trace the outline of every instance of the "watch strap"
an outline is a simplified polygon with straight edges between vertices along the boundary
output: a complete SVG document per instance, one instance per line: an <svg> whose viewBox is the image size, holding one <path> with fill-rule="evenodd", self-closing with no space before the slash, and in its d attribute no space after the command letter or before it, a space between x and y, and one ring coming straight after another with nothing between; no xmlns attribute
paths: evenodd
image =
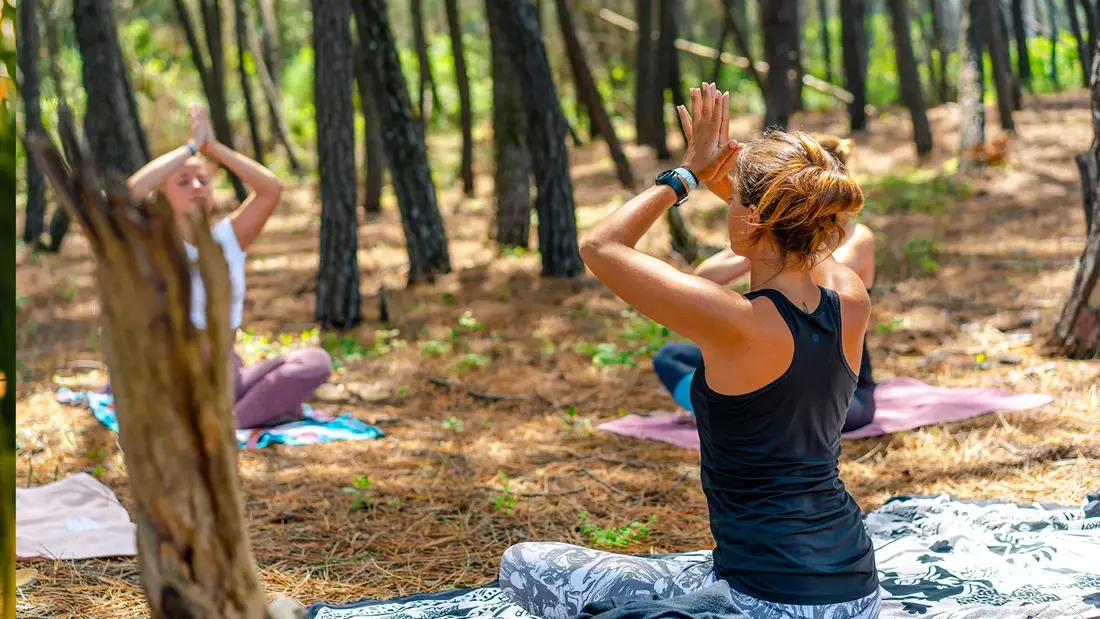
<svg viewBox="0 0 1100 619"><path fill-rule="evenodd" d="M685 179L678 173L666 173L659 174L656 180L656 184L662 184L668 186L673 189L677 196L677 200L674 206L679 206L687 200L690 189Z"/></svg>
<svg viewBox="0 0 1100 619"><path fill-rule="evenodd" d="M672 171L683 179L689 192L695 189L699 184L698 179L692 171L684 167L677 167Z"/></svg>

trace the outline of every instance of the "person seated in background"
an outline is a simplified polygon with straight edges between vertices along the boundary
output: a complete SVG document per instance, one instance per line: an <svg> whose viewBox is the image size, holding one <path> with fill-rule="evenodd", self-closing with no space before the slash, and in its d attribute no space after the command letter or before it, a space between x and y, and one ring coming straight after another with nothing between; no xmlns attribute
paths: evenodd
<svg viewBox="0 0 1100 619"><path fill-rule="evenodd" d="M689 394L694 372L702 362L702 353L696 344L675 342L664 345L653 358L653 365L659 379L672 395L677 404L689 412L693 412ZM875 275L874 234L866 225L851 221L844 225L844 239L833 253L833 258L851 269L860 277L869 292L872 288ZM864 340L856 392L847 412L843 432L851 431L867 425L873 420L875 409L873 395L875 386L869 349ZM749 259L736 253L728 247L698 265L693 274L723 285L728 285L749 273L751 266ZM832 136L822 136L817 143L846 168L854 147L851 140ZM724 184L707 184L720 198L729 203L731 196L725 192Z"/></svg>
<svg viewBox="0 0 1100 619"><path fill-rule="evenodd" d="M206 107L194 103L189 109L190 142L154 159L127 180L132 199L143 200L158 190L173 209L190 260L198 260L198 249L193 245L194 230L188 214L192 209L202 209L211 214L213 207L212 173L206 157L224 166L252 189L252 193L227 217L216 222L211 228L213 238L221 248L228 266L231 296L230 326L234 333L241 325L246 288L245 277L246 250L256 239L279 203L283 187L278 178L262 165L218 142L214 135ZM332 364L329 354L321 348L303 348L247 367L235 350L232 359L235 387L235 414L237 428L264 427L301 419L303 415L302 404L331 376ZM206 294L198 268L191 272L191 320L197 329L206 329Z"/></svg>

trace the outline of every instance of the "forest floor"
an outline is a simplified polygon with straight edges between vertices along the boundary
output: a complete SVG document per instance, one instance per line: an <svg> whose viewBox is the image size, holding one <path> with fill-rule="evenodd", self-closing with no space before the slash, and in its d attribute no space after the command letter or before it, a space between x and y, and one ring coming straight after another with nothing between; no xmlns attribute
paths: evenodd
<svg viewBox="0 0 1100 619"><path fill-rule="evenodd" d="M359 227L365 325L347 337L327 337L341 368L315 406L331 412L348 411L387 430L385 440L244 451L239 456L252 545L268 595L340 603L482 584L495 578L500 555L510 544L531 539L593 544L580 527L583 512L599 528L655 518L624 552L684 551L712 547L698 475L698 452L595 432L596 424L625 414L673 407L649 367L648 355L668 338L634 314L590 276L568 281L543 280L536 254L500 256L487 240L492 218L491 164L488 144L479 149L477 197L463 199L458 183L439 183L455 274L404 291L406 259L401 228L391 197L382 216ZM872 120L870 134L858 137L853 168L869 196L865 220L878 234L879 266L870 339L878 381L908 375L938 386L992 386L1051 394L1055 402L1040 409L843 443L842 478L865 511L898 494L952 493L963 498L1078 503L1100 477L1100 363L1047 358L1041 351L1071 285L1085 236L1075 155L1089 145L1091 126L1085 94L1028 99L1005 164L962 181L943 174L957 151L957 112L948 105L930 111L938 147L931 160L917 164L904 110ZM60 384L96 384L103 374L58 370L77 360L100 360L92 260L84 240L75 232L60 257L19 253L19 487L36 486L79 471L93 473L130 506L131 494L116 439L84 411L59 406L52 396ZM250 254L246 357L296 341L311 327L319 220L315 186L296 187ZM129 617L144 606L136 559L31 562L36 579L19 590L21 617ZM628 196L618 185L602 142L575 149L572 160L579 227L585 231ZM700 235L716 246L725 242L721 203L699 195L683 210ZM815 132L844 132L843 113L797 117L794 128ZM429 148L436 171L456 168L457 138L434 140ZM371 480L372 507L350 512L352 497L342 490L363 474ZM635 174L646 180L669 165L630 145ZM674 262L663 221L640 244L644 250ZM379 284L388 288L393 326L375 323ZM752 137L761 119L736 118L734 136ZM588 345L615 344L601 359L621 365L596 365ZM466 388L516 397L496 401L470 395ZM461 388L440 387L428 377L445 378ZM998 116L988 113L992 135Z"/></svg>

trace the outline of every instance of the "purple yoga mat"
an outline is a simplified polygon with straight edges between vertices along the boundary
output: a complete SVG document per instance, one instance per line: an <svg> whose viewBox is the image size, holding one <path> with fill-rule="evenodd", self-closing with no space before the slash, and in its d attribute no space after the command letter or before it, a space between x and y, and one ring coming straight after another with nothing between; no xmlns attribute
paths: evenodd
<svg viewBox="0 0 1100 619"><path fill-rule="evenodd" d="M993 412L1015 412L1035 408L1050 403L1054 398L1039 394L1015 393L997 389L973 388L934 387L911 378L897 378L876 387L874 395L876 410L874 420L866 426L842 435L846 439L873 437L925 426L960 421ZM699 449L699 439L696 427L683 423L683 416L672 413L647 416L630 415L599 425L599 429L621 435L664 442L688 449Z"/></svg>

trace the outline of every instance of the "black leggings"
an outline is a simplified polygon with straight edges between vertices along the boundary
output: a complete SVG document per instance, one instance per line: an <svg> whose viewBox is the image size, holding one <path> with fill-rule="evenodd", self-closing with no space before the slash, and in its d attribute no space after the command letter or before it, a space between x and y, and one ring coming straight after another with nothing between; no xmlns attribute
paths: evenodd
<svg viewBox="0 0 1100 619"><path fill-rule="evenodd" d="M682 407L691 411L691 406L681 389L676 389L688 375L692 375L702 362L702 354L698 346L690 343L675 342L664 345L655 355L653 359L654 369L662 383ZM847 432L855 430L868 424L873 420L875 411L874 392L876 386L872 383L859 383L849 406L842 431Z"/></svg>

